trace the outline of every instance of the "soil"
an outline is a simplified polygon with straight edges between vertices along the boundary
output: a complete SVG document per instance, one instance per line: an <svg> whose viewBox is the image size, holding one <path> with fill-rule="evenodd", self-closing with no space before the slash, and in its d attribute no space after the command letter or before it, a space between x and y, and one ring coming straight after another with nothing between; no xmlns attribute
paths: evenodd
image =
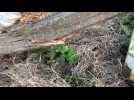
<svg viewBox="0 0 134 100"><path fill-rule="evenodd" d="M72 66L66 65L64 70L60 70L58 62L52 66L49 66L45 64L42 64L29 62L29 60L31 56L31 52L28 51L26 52L7 55L6 56L1 55L0 60L0 86L54 86L63 86L94 87L128 87L128 86L125 82L128 76L129 70L124 64L125 59L128 47L121 44L129 41L126 41L126 36L124 32L120 30L119 18L117 17L116 17L112 19L97 25L93 27L95 28L88 27L80 31L81 34L80 37L69 42L68 45L71 47L76 48L79 58L78 62L76 65ZM61 72L66 75L68 75L68 72L71 73L71 77L75 77L72 75L77 75L78 77L72 80L68 80L62 77L60 73ZM42 84L45 80L47 85L42 85ZM66 68L68 68L66 73L65 73ZM37 83L39 84L32 84L34 83L38 82ZM34 80L36 79L37 81Z"/></svg>

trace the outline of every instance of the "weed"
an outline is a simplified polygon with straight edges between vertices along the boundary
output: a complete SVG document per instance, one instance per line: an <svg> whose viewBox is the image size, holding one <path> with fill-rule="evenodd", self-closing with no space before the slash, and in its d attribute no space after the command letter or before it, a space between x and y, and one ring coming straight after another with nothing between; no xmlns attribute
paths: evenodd
<svg viewBox="0 0 134 100"><path fill-rule="evenodd" d="M77 54L75 49L71 48L67 47L69 46L62 45L59 45L52 47L48 56L49 58L49 62L51 63L55 62L57 56L58 57L60 58L60 64L65 64L65 62L69 63L70 64L76 64L77 60Z"/></svg>
<svg viewBox="0 0 134 100"><path fill-rule="evenodd" d="M78 56L77 58L77 55L76 50L67 46L63 45L57 45L55 46L51 47L53 48L43 48L33 49L32 52L33 53L37 55L34 57L38 62L40 58L41 60L41 62L46 64L50 64L55 63L57 58L60 58L60 64L64 65L65 63L72 64L70 65L75 64L76 64Z"/></svg>

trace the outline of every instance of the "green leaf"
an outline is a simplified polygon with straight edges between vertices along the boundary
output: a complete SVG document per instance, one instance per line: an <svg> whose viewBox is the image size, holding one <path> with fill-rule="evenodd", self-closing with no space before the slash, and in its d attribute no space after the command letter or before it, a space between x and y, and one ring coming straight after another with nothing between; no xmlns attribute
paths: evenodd
<svg viewBox="0 0 134 100"><path fill-rule="evenodd" d="M75 64L76 62L76 56L74 55L75 56L71 56L68 60L69 64Z"/></svg>
<svg viewBox="0 0 134 100"><path fill-rule="evenodd" d="M57 55L60 56L60 64L65 64L65 60L66 61L70 64L75 64L77 60L77 54L75 49L71 48L67 47L69 46L61 45L57 45L53 47L52 47L48 56L50 61L51 62L55 62L56 57Z"/></svg>
<svg viewBox="0 0 134 100"><path fill-rule="evenodd" d="M69 48L67 56L68 58L71 57L71 56L76 54L75 50L71 48Z"/></svg>
<svg viewBox="0 0 134 100"><path fill-rule="evenodd" d="M74 54L72 55L69 57L68 56L68 60L69 64L75 64L77 59L76 60L77 56Z"/></svg>
<svg viewBox="0 0 134 100"><path fill-rule="evenodd" d="M50 52L49 54L49 58L50 60L54 60L56 55L56 53L54 52Z"/></svg>
<svg viewBox="0 0 134 100"><path fill-rule="evenodd" d="M64 54L68 51L68 47L66 46L62 46L61 49L61 53Z"/></svg>
<svg viewBox="0 0 134 100"><path fill-rule="evenodd" d="M63 55L61 55L60 62L61 64L65 64L65 56Z"/></svg>

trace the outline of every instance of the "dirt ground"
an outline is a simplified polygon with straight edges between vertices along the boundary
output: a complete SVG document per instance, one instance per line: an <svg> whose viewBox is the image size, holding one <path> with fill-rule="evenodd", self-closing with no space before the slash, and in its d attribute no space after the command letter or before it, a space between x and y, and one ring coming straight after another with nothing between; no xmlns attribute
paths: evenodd
<svg viewBox="0 0 134 100"><path fill-rule="evenodd" d="M110 20L109 20L102 24L95 26L92 28L87 28L80 31L81 35L80 37L76 39L69 42L68 45L71 47L76 48L79 58L78 63L74 66L68 66L70 65L65 66L65 68L61 70L61 69L58 63L57 63L50 67L44 64L39 63L39 61L37 61L38 63L31 61L31 60L33 56L30 51L28 51L21 53L16 53L8 55L1 55L0 58L0 86L11 86L9 87L16 86L25 86L29 87L34 86L41 86L60 87L58 86L64 87L68 87L72 86L77 87L128 87L128 86L125 82L128 76L129 70L124 64L128 46L123 45L127 42L126 39L126 34L122 31L120 29L119 19L120 18L116 17Z"/></svg>

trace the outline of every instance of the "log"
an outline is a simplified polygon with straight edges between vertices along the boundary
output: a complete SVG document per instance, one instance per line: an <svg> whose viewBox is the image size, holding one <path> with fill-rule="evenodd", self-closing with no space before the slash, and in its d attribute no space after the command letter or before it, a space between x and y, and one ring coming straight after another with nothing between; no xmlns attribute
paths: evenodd
<svg viewBox="0 0 134 100"><path fill-rule="evenodd" d="M105 20L113 17L119 14L118 12L61 12L53 14L52 15L46 18L45 18L39 22L32 24L28 24L20 26L14 26L6 30L8 31L0 35L0 54L6 54L21 51L27 50L33 48L35 48L34 47L31 42L33 40L51 40L63 37L72 33L73 32L77 31L84 28L88 26L88 27L96 24Z"/></svg>

